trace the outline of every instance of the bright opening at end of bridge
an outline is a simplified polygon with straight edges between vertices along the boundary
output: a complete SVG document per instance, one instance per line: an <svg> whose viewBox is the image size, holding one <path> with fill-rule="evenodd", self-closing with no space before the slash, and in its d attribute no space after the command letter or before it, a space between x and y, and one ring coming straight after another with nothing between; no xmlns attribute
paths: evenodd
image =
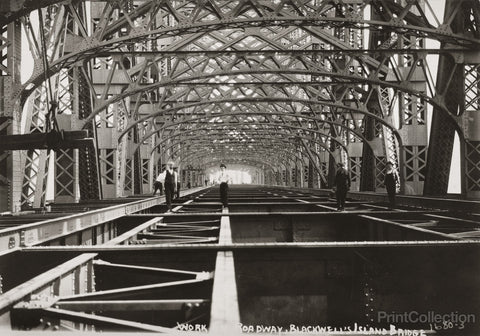
<svg viewBox="0 0 480 336"><path fill-rule="evenodd" d="M244 165L232 164L229 165L227 161L225 164L227 166L226 173L230 176L232 184L260 184L260 181L255 177L262 171L258 168ZM206 175L210 184L214 183L218 180L220 173L220 167L211 167L206 170Z"/></svg>

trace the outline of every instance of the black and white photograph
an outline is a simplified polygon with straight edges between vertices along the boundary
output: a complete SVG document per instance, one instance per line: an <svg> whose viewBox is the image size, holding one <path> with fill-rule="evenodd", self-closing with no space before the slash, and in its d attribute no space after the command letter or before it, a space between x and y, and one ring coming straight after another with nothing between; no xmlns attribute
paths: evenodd
<svg viewBox="0 0 480 336"><path fill-rule="evenodd" d="M186 335L461 336L480 336L480 0L0 0L0 336L73 335Z"/></svg>

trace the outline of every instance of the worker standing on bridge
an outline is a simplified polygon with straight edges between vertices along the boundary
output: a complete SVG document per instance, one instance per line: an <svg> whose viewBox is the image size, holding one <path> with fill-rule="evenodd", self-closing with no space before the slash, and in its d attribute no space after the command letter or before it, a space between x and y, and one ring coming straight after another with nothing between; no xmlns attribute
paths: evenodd
<svg viewBox="0 0 480 336"><path fill-rule="evenodd" d="M344 164L340 161L337 165L337 169L335 177L334 184L336 190L337 210L342 211L344 210L347 192L350 188L351 183L350 178L348 171L344 168Z"/></svg>
<svg viewBox="0 0 480 336"><path fill-rule="evenodd" d="M218 178L217 182L220 186L220 196L223 207L227 207L228 205L228 183L232 181L231 180L230 176L227 174L226 169L226 165L222 163L220 166L221 171Z"/></svg>
<svg viewBox="0 0 480 336"><path fill-rule="evenodd" d="M389 162L386 163L386 172L385 177L384 184L386 188L389 200L390 205L390 209L395 207L395 200L397 185L399 185L399 177L397 171L393 168L393 163L389 161Z"/></svg>
<svg viewBox="0 0 480 336"><path fill-rule="evenodd" d="M176 187L175 198L178 199L180 198L180 189L181 185L178 171L178 167L174 167L173 169L175 176L176 183Z"/></svg>
<svg viewBox="0 0 480 336"><path fill-rule="evenodd" d="M174 162L170 160L167 162L166 169L157 177L157 181L163 184L165 190L166 204L170 212L172 208L172 200L174 196L177 184L177 180L178 176L173 170Z"/></svg>

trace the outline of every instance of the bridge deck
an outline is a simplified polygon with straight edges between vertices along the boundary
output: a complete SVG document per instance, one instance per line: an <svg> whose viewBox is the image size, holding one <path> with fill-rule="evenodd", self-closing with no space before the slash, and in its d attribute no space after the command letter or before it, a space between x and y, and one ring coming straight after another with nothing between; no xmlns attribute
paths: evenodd
<svg viewBox="0 0 480 336"><path fill-rule="evenodd" d="M178 333L184 328L216 334L230 332L264 332L271 326L297 332L309 326L349 327L356 323L365 327L388 328L390 324L380 318L382 312L436 311L480 313L479 287L480 223L478 219L478 202L402 196L398 198L399 208L389 210L383 195L350 193L345 212L337 212L327 190L304 190L256 186L231 186L228 209L222 209L217 188L201 188L185 191L171 212L166 212L163 197L143 197L98 203L55 206L50 213L30 213L19 216L0 217L0 274L2 278L2 294L0 300L3 327L22 330L148 331ZM431 330L429 323L404 323L395 325L400 328ZM478 322L464 325L472 334L479 330Z"/></svg>

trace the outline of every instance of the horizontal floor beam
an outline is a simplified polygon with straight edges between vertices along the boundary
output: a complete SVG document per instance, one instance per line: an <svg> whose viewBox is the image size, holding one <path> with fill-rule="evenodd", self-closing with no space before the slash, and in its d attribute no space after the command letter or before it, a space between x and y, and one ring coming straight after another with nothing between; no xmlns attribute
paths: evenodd
<svg viewBox="0 0 480 336"><path fill-rule="evenodd" d="M289 216L306 216L317 215L340 216L345 216L369 214L391 214L396 212L407 213L405 214L412 213L422 214L431 213L444 213L448 210L435 210L427 211L423 210L401 211L384 210L374 211L367 209L365 210L360 210L339 212L333 211L314 211L310 212L306 211L300 212L301 211L295 212L282 211L276 212L243 212L229 213L229 217L256 216L269 216L274 215ZM165 217L206 216L220 216L221 214L217 212L209 212L211 213L200 212L196 213L192 212L193 213L165 213L131 214L124 217L156 217L161 216ZM258 203L256 204L262 205L262 203Z"/></svg>
<svg viewBox="0 0 480 336"><path fill-rule="evenodd" d="M144 251L167 250L171 251L194 250L205 250L222 251L252 249L303 249L312 248L316 249L345 248L377 247L375 248L390 247L425 246L461 246L476 245L480 246L480 240L447 240L426 240L404 241L345 241L323 242L296 242L286 243L282 242L258 243L208 244L196 244L170 245L166 244L158 245L131 245L119 247L120 246L63 246L41 247L31 247L22 249L23 252L30 253L49 252L53 251L74 252L95 252L99 253L103 252L122 251Z"/></svg>
<svg viewBox="0 0 480 336"><path fill-rule="evenodd" d="M147 209L165 202L165 196L151 197L118 205L119 204L90 211L46 220L39 222L21 225L0 230L0 251L11 250L19 247L28 246L32 246L54 240L113 220ZM194 194L208 187L192 188L184 193L186 195Z"/></svg>
<svg viewBox="0 0 480 336"><path fill-rule="evenodd" d="M211 301L207 299L176 299L174 300L97 300L67 301L59 301L55 303L55 306L61 309L65 309L75 311L148 311L152 310L161 311L177 311L182 310L187 306L193 306L205 304Z"/></svg>

